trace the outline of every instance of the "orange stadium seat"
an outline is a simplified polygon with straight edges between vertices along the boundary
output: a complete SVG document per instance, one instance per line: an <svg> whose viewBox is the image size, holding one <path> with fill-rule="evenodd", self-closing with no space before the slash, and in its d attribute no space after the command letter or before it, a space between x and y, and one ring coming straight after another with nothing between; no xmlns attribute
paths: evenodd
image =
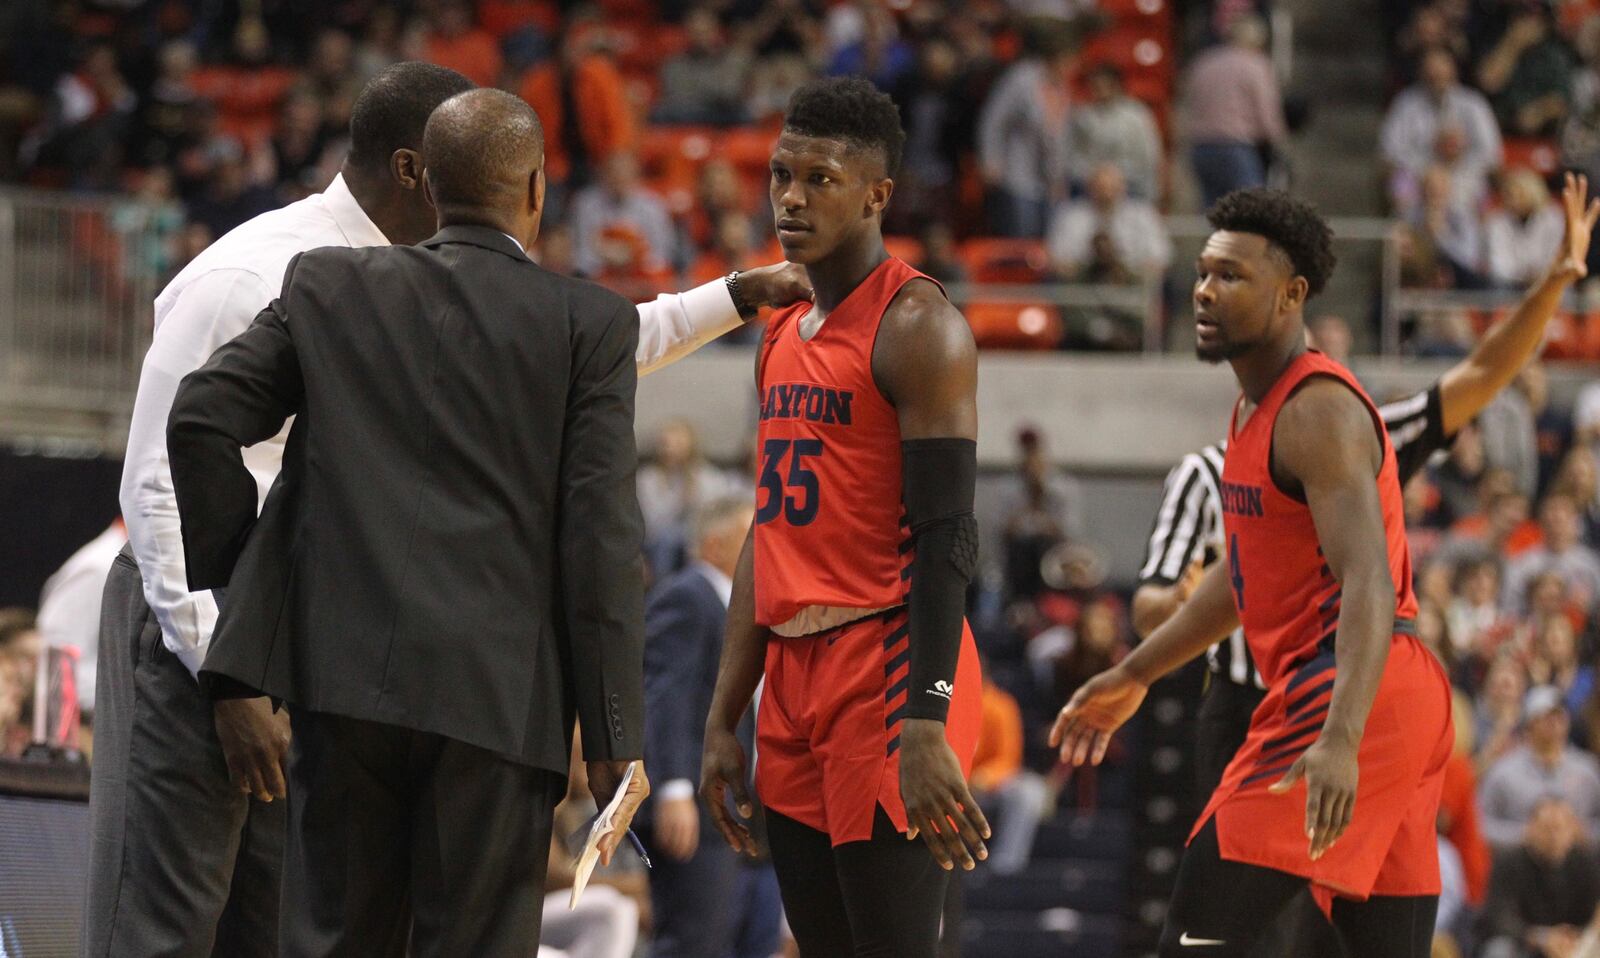
<svg viewBox="0 0 1600 958"><path fill-rule="evenodd" d="M640 140L639 153L642 166L647 177L653 180L670 182L673 186L692 189L700 167L712 154L715 139L720 133L714 128L694 126L656 126L645 127Z"/></svg>
<svg viewBox="0 0 1600 958"><path fill-rule="evenodd" d="M1053 350L1060 344L1064 327L1059 312L1054 305L1046 303L1017 303L973 302L965 305L963 311L973 331L975 341L980 349L1025 350Z"/></svg>
<svg viewBox="0 0 1600 958"><path fill-rule="evenodd" d="M921 261L923 253L923 247L920 241L912 237L892 235L884 235L884 241L886 250L890 255L900 259L914 266Z"/></svg>
<svg viewBox="0 0 1600 958"><path fill-rule="evenodd" d="M1036 240L999 238L975 238L962 243L958 253L973 282L1002 283L1039 283L1048 279L1049 259L1042 242Z"/></svg>
<svg viewBox="0 0 1600 958"><path fill-rule="evenodd" d="M1559 167L1560 153L1560 145L1553 140L1541 138L1506 138L1504 142L1504 165L1505 169L1526 168L1546 177L1553 175Z"/></svg>

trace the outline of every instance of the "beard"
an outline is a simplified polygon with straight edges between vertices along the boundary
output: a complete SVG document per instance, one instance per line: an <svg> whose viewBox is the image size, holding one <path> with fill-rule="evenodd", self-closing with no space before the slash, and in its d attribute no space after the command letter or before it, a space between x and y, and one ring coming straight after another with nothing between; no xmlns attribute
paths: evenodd
<svg viewBox="0 0 1600 958"><path fill-rule="evenodd" d="M1211 365L1217 365L1223 362L1232 360L1248 352L1251 344L1225 340L1221 340L1207 345L1202 345L1197 341L1195 347L1195 354L1198 359Z"/></svg>

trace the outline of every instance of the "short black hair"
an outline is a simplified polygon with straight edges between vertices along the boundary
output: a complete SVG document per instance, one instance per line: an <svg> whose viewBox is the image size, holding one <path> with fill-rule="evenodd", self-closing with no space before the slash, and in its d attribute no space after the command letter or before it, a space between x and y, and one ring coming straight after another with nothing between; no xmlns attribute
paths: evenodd
<svg viewBox="0 0 1600 958"><path fill-rule="evenodd" d="M484 207L494 206L508 187L518 186L522 171L543 163L544 142L541 122L532 107L515 94L492 88L478 88L453 97L437 109L427 123L423 139L432 194L436 204Z"/></svg>
<svg viewBox="0 0 1600 958"><path fill-rule="evenodd" d="M390 156L398 149L421 150L424 130L429 116L445 100L475 87L472 81L454 70L418 61L404 61L385 68L364 86L352 107L350 163L370 170L386 167Z"/></svg>
<svg viewBox="0 0 1600 958"><path fill-rule="evenodd" d="M862 76L815 79L799 87L790 100L785 114L784 129L803 135L842 140L854 145L879 150L884 155L886 175L892 178L898 174L906 139L898 108L890 97Z"/></svg>
<svg viewBox="0 0 1600 958"><path fill-rule="evenodd" d="M1281 190L1261 188L1246 188L1232 191L1220 198L1206 214L1213 229L1260 235L1287 257L1294 273L1305 278L1308 284L1308 298L1322 292L1337 262L1332 249L1332 230L1312 205Z"/></svg>

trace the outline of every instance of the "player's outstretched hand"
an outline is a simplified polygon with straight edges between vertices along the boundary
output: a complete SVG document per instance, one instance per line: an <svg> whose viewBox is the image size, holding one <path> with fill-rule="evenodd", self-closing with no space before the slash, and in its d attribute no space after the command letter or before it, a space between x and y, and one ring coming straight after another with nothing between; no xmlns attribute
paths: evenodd
<svg viewBox="0 0 1600 958"><path fill-rule="evenodd" d="M755 857L758 853L758 847L748 827L733 817L727 806L727 794L731 791L740 816L748 820L755 811L745 783L745 755L736 735L731 730L707 728L705 737L699 795L714 823L725 840L734 851Z"/></svg>
<svg viewBox="0 0 1600 958"><path fill-rule="evenodd" d="M1353 816L1359 775L1356 746L1321 737L1290 768L1283 778L1269 788L1272 794L1285 794L1302 778L1307 784L1306 818L1305 822L1310 858L1314 861L1321 858L1344 834Z"/></svg>
<svg viewBox="0 0 1600 958"><path fill-rule="evenodd" d="M1600 216L1600 199L1589 200L1588 195L1588 184L1586 175L1567 172L1562 193L1562 205L1565 218L1565 232L1553 268L1557 275L1570 282L1584 278L1587 274L1587 257L1593 231Z"/></svg>
<svg viewBox="0 0 1600 958"><path fill-rule="evenodd" d="M810 300L813 292L805 267L787 261L743 271L738 275L738 283L741 297L751 306L779 308L801 300Z"/></svg>
<svg viewBox="0 0 1600 958"><path fill-rule="evenodd" d="M1134 715L1147 694L1148 687L1120 666L1114 666L1091 679L1081 687L1061 710L1050 733L1049 744L1060 749L1060 761L1076 766L1101 763L1114 732Z"/></svg>
<svg viewBox="0 0 1600 958"><path fill-rule="evenodd" d="M984 842L991 834L990 827L968 788L958 760L946 739L944 723L935 720L914 718L903 721L901 732L900 761L900 789L907 816L908 840L921 836L940 865L948 871L957 865L971 871L977 861L989 856Z"/></svg>

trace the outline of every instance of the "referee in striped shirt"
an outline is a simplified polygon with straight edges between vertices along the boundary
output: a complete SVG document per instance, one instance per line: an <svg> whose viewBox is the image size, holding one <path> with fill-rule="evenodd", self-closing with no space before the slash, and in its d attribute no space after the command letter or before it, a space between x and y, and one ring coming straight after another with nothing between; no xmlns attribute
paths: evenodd
<svg viewBox="0 0 1600 958"><path fill-rule="evenodd" d="M1569 177L1562 204L1567 218L1564 239L1545 275L1530 289L1513 313L1491 327L1468 356L1421 393L1381 406L1379 411L1396 454L1400 480L1403 486L1436 451L1448 445L1458 430L1473 419L1516 375L1539 347L1547 324L1568 287L1583 276L1590 237L1584 189ZM1134 629L1142 639L1173 615L1198 582L1200 571L1218 557L1222 540L1221 505L1218 492L1226 445L1218 442L1188 455L1168 474L1132 605ZM1215 790L1229 761L1245 740L1252 712L1265 696L1264 685L1250 658L1241 628L1208 651L1210 674L1198 717L1197 780L1202 797Z"/></svg>

